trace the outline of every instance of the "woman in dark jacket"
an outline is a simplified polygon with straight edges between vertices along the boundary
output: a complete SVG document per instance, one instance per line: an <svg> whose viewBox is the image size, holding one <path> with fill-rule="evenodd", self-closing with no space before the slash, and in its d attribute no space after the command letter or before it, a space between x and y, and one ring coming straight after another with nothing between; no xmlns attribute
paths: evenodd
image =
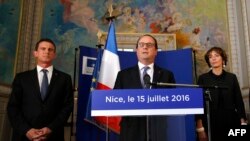
<svg viewBox="0 0 250 141"><path fill-rule="evenodd" d="M218 47L213 47L209 49L205 55L206 62L211 69L210 71L199 76L198 83L199 85L208 86L217 86L217 87L209 89L210 93L211 100L209 106L211 134L211 141L215 141L223 139L228 131L227 129L233 128L242 125L246 124L246 117L244 105L241 92L237 78L235 74L228 72L223 69L227 62L227 56L224 50ZM196 115L196 126L197 136L200 141L208 140L207 119L207 111L205 108L205 115Z"/></svg>

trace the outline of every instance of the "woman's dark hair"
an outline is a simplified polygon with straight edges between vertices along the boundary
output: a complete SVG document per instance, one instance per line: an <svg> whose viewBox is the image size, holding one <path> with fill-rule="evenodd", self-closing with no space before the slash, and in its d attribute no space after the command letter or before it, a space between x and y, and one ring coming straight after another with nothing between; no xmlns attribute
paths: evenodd
<svg viewBox="0 0 250 141"><path fill-rule="evenodd" d="M138 44L141 38L147 36L151 37L154 41L155 43L155 48L158 49L158 44L156 38L149 34L145 34L141 36L140 36L137 41L136 46L136 48L138 48Z"/></svg>
<svg viewBox="0 0 250 141"><path fill-rule="evenodd" d="M222 48L218 47L213 47L209 49L206 53L204 59L205 57L205 60L209 67L211 67L211 65L209 61L209 56L212 51L214 51L219 54L222 58L222 60L223 60L225 64L223 65L227 65L228 58L226 53Z"/></svg>
<svg viewBox="0 0 250 141"><path fill-rule="evenodd" d="M56 45L55 44L51 39L47 38L44 38L40 39L36 44L35 49L37 52L38 48L38 47L40 43L46 41L44 42L48 42L50 43L54 46L55 52L56 50Z"/></svg>

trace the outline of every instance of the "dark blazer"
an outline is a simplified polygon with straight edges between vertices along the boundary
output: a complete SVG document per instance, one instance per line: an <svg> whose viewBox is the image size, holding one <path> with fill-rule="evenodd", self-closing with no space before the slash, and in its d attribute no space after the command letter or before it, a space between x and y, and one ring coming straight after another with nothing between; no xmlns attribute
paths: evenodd
<svg viewBox="0 0 250 141"><path fill-rule="evenodd" d="M198 83L199 85L208 86L218 86L218 88L210 89L209 88L211 101L209 103L209 113L210 119L209 117L210 122L211 140L225 140L228 138L225 138L228 133L228 128L234 128L240 126L240 118L242 118L246 119L246 116L244 104L239 84L236 75L226 71L224 69L221 75L216 75L211 71L210 71L199 76ZM205 102L204 104L205 110L205 114L199 115L195 115L196 120L202 119L203 125L204 126L206 131L208 130L207 113L207 106Z"/></svg>
<svg viewBox="0 0 250 141"><path fill-rule="evenodd" d="M28 140L25 135L28 130L32 128L38 128L49 127L52 131L51 136L49 136L47 141L64 141L64 125L69 117L73 109L73 90L71 77L67 74L57 70L54 68L51 80L49 86L47 94L45 100L41 99L40 89L38 80L37 71L36 67L35 69L17 74L14 79L12 86L12 90L10 98L8 103L7 110L9 119L13 128L13 134L12 141L24 141Z"/></svg>
<svg viewBox="0 0 250 141"><path fill-rule="evenodd" d="M146 141L146 134L147 130L146 125L146 117L144 116L136 116L134 117L122 117L122 119L120 125L121 129L120 134L120 141ZM141 82L140 77L140 73L138 65L135 66L124 70L123 70L118 73L114 89L134 89L143 88ZM150 127L150 137L151 141L166 141L166 116L151 116L149 125ZM173 73L165 69L161 68L156 65L154 65L153 83L154 82L162 82L175 83L175 81ZM160 88L156 86L155 86L152 88Z"/></svg>

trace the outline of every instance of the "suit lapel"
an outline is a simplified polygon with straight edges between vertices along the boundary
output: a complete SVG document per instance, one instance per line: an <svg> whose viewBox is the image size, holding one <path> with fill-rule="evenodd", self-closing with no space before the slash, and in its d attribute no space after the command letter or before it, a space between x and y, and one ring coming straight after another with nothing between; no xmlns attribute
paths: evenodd
<svg viewBox="0 0 250 141"><path fill-rule="evenodd" d="M140 74L139 66L137 64L133 69L132 74L132 78L133 78L135 79L131 82L135 82L135 86L137 86L139 88L143 88L141 81ZM160 81L162 73L161 67L160 69L157 65L154 65L154 71L153 78L153 82L157 82Z"/></svg>
<svg viewBox="0 0 250 141"><path fill-rule="evenodd" d="M37 71L36 67L35 69L31 71L31 77L29 77L33 80L32 81L31 85L35 85L34 86L35 93L40 100L42 100L41 97L41 95L39 83Z"/></svg>
<svg viewBox="0 0 250 141"><path fill-rule="evenodd" d="M130 82L134 82L135 84L134 85L139 88L143 88L141 81L139 67L137 64L133 69L132 74L131 75L134 80Z"/></svg>
<svg viewBox="0 0 250 141"><path fill-rule="evenodd" d="M161 68L156 65L154 65L154 70L153 79L153 83L157 82L161 82L162 77L162 73L163 73ZM157 86L153 85L152 88L157 88Z"/></svg>
<svg viewBox="0 0 250 141"><path fill-rule="evenodd" d="M58 75L59 75L57 70L55 69L54 68L53 72L50 83L48 89L45 100L47 99L47 96L48 98L51 93L52 88L53 88L56 83L58 79Z"/></svg>
<svg viewBox="0 0 250 141"><path fill-rule="evenodd" d="M153 78L153 82L158 82L160 78L161 74L161 69L156 65L154 65L154 69Z"/></svg>

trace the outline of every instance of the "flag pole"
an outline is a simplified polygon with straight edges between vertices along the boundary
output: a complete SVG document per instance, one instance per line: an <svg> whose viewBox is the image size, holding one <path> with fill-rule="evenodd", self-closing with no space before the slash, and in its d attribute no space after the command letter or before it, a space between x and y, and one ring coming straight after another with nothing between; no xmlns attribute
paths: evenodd
<svg viewBox="0 0 250 141"><path fill-rule="evenodd" d="M96 44L98 54L99 56L101 52L100 52L102 48L104 45L102 44L101 43L99 38L101 37L98 37L98 44ZM101 134L100 130L99 132L99 136ZM96 61L98 61L97 59ZM97 67L96 65L95 67ZM97 140L98 140L98 139L97 138Z"/></svg>
<svg viewBox="0 0 250 141"><path fill-rule="evenodd" d="M106 19L107 21L108 19L109 25L109 27L112 21L113 23L113 19L117 18L114 16L113 16L112 12L113 14L113 7L112 3L111 3L108 8L109 14L108 18L107 16ZM106 140L107 141L109 141L110 136L109 138L110 135L109 133L110 131L110 130L108 126L110 125L108 123L107 125ZM106 123L110 122L107 120L109 120L107 116L106 119Z"/></svg>
<svg viewBox="0 0 250 141"><path fill-rule="evenodd" d="M76 74L77 60L77 56L78 48L75 48L74 64L74 68L73 81L73 101L75 97L75 93L79 90L78 89L76 85ZM71 114L70 129L70 141L71 141L73 136L75 136L74 133L73 128L74 130L74 110L75 108L73 103L72 114Z"/></svg>
<svg viewBox="0 0 250 141"><path fill-rule="evenodd" d="M117 17L112 15L113 10L112 3L109 3L108 9L109 13L109 16L105 17L109 22L109 27L107 36L106 41L105 46L103 52L98 79L96 88L106 90L113 89L113 85L114 85L117 73L120 71L120 67L119 58L117 51L116 37L115 30L115 26L113 22L113 19ZM115 133L119 133L120 128L119 123L121 119L121 117L113 117L102 116L98 117L95 117L95 120L106 127L105 129L106 133L106 139L104 140L109 141L113 136L113 130ZM98 43L102 43L102 31L98 31L97 35L98 37ZM98 44L97 47L99 46Z"/></svg>

